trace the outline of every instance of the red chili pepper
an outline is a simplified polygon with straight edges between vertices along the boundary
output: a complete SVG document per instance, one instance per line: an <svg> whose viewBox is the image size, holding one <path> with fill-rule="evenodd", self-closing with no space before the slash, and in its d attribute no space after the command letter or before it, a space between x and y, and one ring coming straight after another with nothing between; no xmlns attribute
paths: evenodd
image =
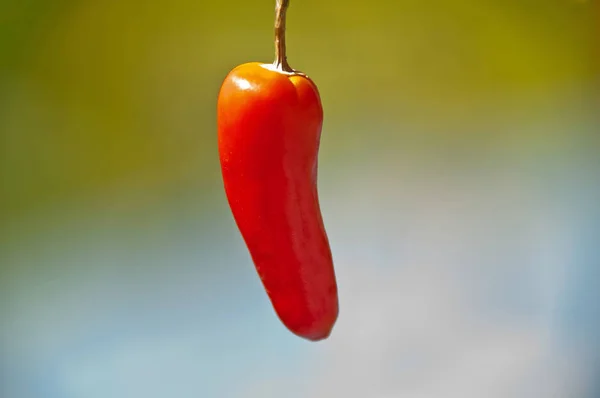
<svg viewBox="0 0 600 398"><path fill-rule="evenodd" d="M298 336L315 341L327 338L330 334L338 315L337 287L331 252L320 210L317 188L317 165L323 114L319 93L315 84L305 75L290 69L285 56L285 13L289 0L277 0L276 18L276 60L274 64L247 63L234 68L223 82L218 99L218 143L223 181L230 208L266 291L279 318L287 328Z"/></svg>

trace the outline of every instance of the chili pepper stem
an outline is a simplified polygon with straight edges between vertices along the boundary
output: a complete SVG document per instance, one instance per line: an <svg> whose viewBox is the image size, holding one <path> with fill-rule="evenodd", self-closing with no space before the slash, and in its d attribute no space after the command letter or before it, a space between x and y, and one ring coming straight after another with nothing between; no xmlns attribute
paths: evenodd
<svg viewBox="0 0 600 398"><path fill-rule="evenodd" d="M285 39L286 21L286 13L290 0L276 0L275 25L275 56L274 67L279 70L290 73L295 72L288 63L286 53L286 43Z"/></svg>

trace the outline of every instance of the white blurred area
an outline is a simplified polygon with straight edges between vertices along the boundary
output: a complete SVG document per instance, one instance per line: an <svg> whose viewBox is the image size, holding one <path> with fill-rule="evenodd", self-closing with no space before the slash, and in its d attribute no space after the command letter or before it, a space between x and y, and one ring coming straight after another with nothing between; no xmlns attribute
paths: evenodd
<svg viewBox="0 0 600 398"><path fill-rule="evenodd" d="M323 201L337 261L341 306L340 319L315 372L318 381L306 396L317 397L489 398L584 397L595 380L595 370L589 368L589 351L575 351L575 345L561 339L561 309L568 298L569 270L577 268L575 221L556 198L540 190L522 171L506 165L505 169L488 170L481 173L487 180L465 179L464 175L417 163L403 173L391 162L375 168L369 173L354 170L355 180L341 184L336 196Z"/></svg>

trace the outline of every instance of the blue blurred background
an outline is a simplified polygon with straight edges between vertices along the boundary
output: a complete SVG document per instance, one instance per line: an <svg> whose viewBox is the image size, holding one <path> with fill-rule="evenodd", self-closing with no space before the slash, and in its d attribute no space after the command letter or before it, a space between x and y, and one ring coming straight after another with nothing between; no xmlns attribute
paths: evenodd
<svg viewBox="0 0 600 398"><path fill-rule="evenodd" d="M325 111L319 180L322 208L332 247L340 291L340 318L329 340L314 344L295 337L276 318L229 212L222 187L216 145L216 95L228 70L247 61L272 62L274 1L161 1L5 0L0 3L0 398L318 397L419 398L595 398L600 396L600 176L599 6L595 0L377 1L292 0L288 16L288 55L292 66L309 74L319 85Z"/></svg>

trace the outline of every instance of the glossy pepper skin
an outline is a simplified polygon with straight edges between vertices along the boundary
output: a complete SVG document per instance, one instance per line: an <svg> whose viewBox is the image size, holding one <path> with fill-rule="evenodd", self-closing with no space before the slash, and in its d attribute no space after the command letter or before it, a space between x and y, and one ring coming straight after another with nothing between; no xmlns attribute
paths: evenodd
<svg viewBox="0 0 600 398"><path fill-rule="evenodd" d="M322 340L329 336L338 316L338 302L337 287L330 247L320 210L317 188L318 155L323 117L322 105L316 85L305 75L280 71L268 64L247 63L233 69L222 84L217 104L218 143L224 187L232 213L267 293L279 318L290 331L299 336L312 341Z"/></svg>

